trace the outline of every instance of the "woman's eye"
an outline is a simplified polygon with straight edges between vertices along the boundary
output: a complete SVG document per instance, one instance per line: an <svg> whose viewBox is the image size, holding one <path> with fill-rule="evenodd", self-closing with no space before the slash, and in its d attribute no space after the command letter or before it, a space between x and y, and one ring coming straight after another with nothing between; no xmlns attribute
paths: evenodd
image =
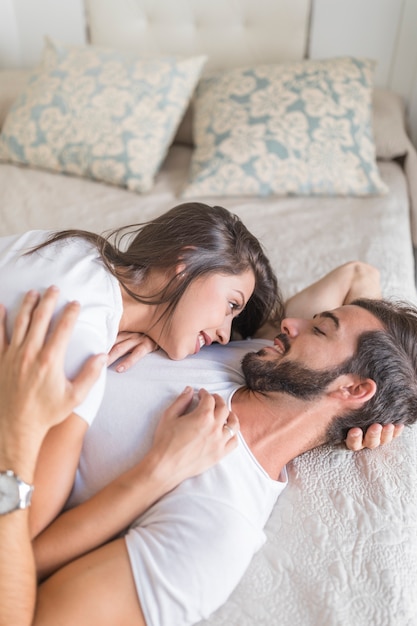
<svg viewBox="0 0 417 626"><path fill-rule="evenodd" d="M315 326L314 325L313 330L314 334L324 336L326 336L325 332L322 331L319 327Z"/></svg>
<svg viewBox="0 0 417 626"><path fill-rule="evenodd" d="M236 312L241 310L241 305L235 302L229 302L229 305L232 312Z"/></svg>

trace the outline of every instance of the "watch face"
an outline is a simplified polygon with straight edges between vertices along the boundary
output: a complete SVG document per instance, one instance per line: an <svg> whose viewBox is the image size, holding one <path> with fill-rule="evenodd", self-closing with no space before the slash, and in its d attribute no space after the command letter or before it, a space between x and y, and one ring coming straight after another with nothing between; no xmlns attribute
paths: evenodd
<svg viewBox="0 0 417 626"><path fill-rule="evenodd" d="M13 511L18 507L20 499L19 494L19 487L15 476L7 473L0 473L0 514L4 514Z"/></svg>

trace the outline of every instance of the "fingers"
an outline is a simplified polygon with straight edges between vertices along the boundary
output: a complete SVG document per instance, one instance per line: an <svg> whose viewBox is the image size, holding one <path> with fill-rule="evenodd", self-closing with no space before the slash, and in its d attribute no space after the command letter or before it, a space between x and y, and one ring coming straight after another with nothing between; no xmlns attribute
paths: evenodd
<svg viewBox="0 0 417 626"><path fill-rule="evenodd" d="M120 373L125 371L131 367L143 357L158 348L157 344L147 336L141 333L120 332L114 345L111 349L108 356L108 365L112 364L120 358L127 355L116 368L116 371Z"/></svg>
<svg viewBox="0 0 417 626"><path fill-rule="evenodd" d="M352 451L358 451L363 449L363 431L359 428L351 428L348 432L345 442L347 448Z"/></svg>
<svg viewBox="0 0 417 626"><path fill-rule="evenodd" d="M226 446L228 448L234 447L238 445L237 435L240 429L239 421L235 413L230 412L226 422L223 426L223 431L227 434L228 440Z"/></svg>
<svg viewBox="0 0 417 626"><path fill-rule="evenodd" d="M74 401L76 405L80 404L85 398L93 385L99 377L103 368L107 363L107 354L102 354L100 355L96 355L88 359L87 361L80 371L72 381L72 386Z"/></svg>
<svg viewBox="0 0 417 626"><path fill-rule="evenodd" d="M395 425L394 428L393 439L394 439L401 435L404 429L404 424L397 424L399 425Z"/></svg>
<svg viewBox="0 0 417 626"><path fill-rule="evenodd" d="M112 347L108 355L108 365L110 365L124 355L130 351L137 345L138 337L138 333L122 332L119 332L117 337L116 342Z"/></svg>
<svg viewBox="0 0 417 626"><path fill-rule="evenodd" d="M121 373L129 369L145 356L150 353L155 351L155 348L157 348L157 344L147 337L146 340L142 343L136 346L121 362L116 368L117 372Z"/></svg>
<svg viewBox="0 0 417 626"><path fill-rule="evenodd" d="M57 287L51 285L44 293L41 297L36 296L36 305L33 307L29 321L26 338L27 342L30 343L33 349L38 351L43 347L46 337L57 303L59 295L59 291Z"/></svg>
<svg viewBox="0 0 417 626"><path fill-rule="evenodd" d="M31 322L33 312L39 300L39 295L36 291L27 292L24 297L15 320L10 344L15 347L19 347L25 339Z"/></svg>
<svg viewBox="0 0 417 626"><path fill-rule="evenodd" d="M379 445L384 445L389 443L392 441L394 432L394 426L393 424L389 424L384 426L383 426L381 430L380 437Z"/></svg>
<svg viewBox="0 0 417 626"><path fill-rule="evenodd" d="M193 396L193 390L191 387L187 386L183 391L171 404L164 412L163 419L167 420L171 419L175 419L179 417L185 413L189 407Z"/></svg>
<svg viewBox="0 0 417 626"><path fill-rule="evenodd" d="M365 448L374 449L382 445L389 444L395 438L401 435L405 425L400 424L396 425L392 424L387 424L383 426L376 423L368 427L368 428L364 437L361 428L353 428L349 430L346 440L346 444L347 448L353 451L357 451Z"/></svg>
<svg viewBox="0 0 417 626"><path fill-rule="evenodd" d="M363 446L370 449L374 449L380 445L381 443L382 426L379 424L372 424L367 430L363 439Z"/></svg>
<svg viewBox="0 0 417 626"><path fill-rule="evenodd" d="M44 355L53 354L55 361L63 362L73 330L80 312L80 306L78 302L71 302L66 305L49 338L45 345ZM45 334L49 325L48 323L44 329L38 328L37 329L39 335L38 340L40 340L42 346L42 332ZM49 322L53 313L53 309L49 309L44 319L46 323L49 315ZM42 298L39 307L44 299Z"/></svg>

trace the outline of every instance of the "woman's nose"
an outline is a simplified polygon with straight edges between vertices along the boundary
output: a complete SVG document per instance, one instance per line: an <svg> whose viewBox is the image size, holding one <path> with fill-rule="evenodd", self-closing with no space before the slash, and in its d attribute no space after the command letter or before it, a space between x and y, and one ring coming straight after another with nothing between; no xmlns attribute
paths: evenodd
<svg viewBox="0 0 417 626"><path fill-rule="evenodd" d="M224 322L221 326L217 328L216 333L217 341L221 344L226 344L230 341L232 321L233 320L232 316L226 316Z"/></svg>

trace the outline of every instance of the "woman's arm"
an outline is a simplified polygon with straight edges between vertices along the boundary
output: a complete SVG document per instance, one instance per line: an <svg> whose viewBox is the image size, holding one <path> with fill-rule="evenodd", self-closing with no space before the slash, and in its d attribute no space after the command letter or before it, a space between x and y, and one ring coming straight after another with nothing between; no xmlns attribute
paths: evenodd
<svg viewBox="0 0 417 626"><path fill-rule="evenodd" d="M86 502L64 513L43 532L34 542L34 550L39 578L43 578L67 563L112 539L157 500L184 480L200 473L218 461L237 446L237 440L224 425L226 421L236 435L239 428L237 417L229 411L221 397L201 389L199 403L193 411L184 415L193 396L192 389L187 388L165 412L156 431L153 447L143 460L112 482Z"/></svg>
<svg viewBox="0 0 417 626"><path fill-rule="evenodd" d="M41 532L54 520L61 511L70 494L79 460L84 436L87 429L87 423L74 413L73 413L60 424L55 426L49 430L42 444L36 467L34 481L35 487L29 516L30 532L32 538L36 537Z"/></svg>

